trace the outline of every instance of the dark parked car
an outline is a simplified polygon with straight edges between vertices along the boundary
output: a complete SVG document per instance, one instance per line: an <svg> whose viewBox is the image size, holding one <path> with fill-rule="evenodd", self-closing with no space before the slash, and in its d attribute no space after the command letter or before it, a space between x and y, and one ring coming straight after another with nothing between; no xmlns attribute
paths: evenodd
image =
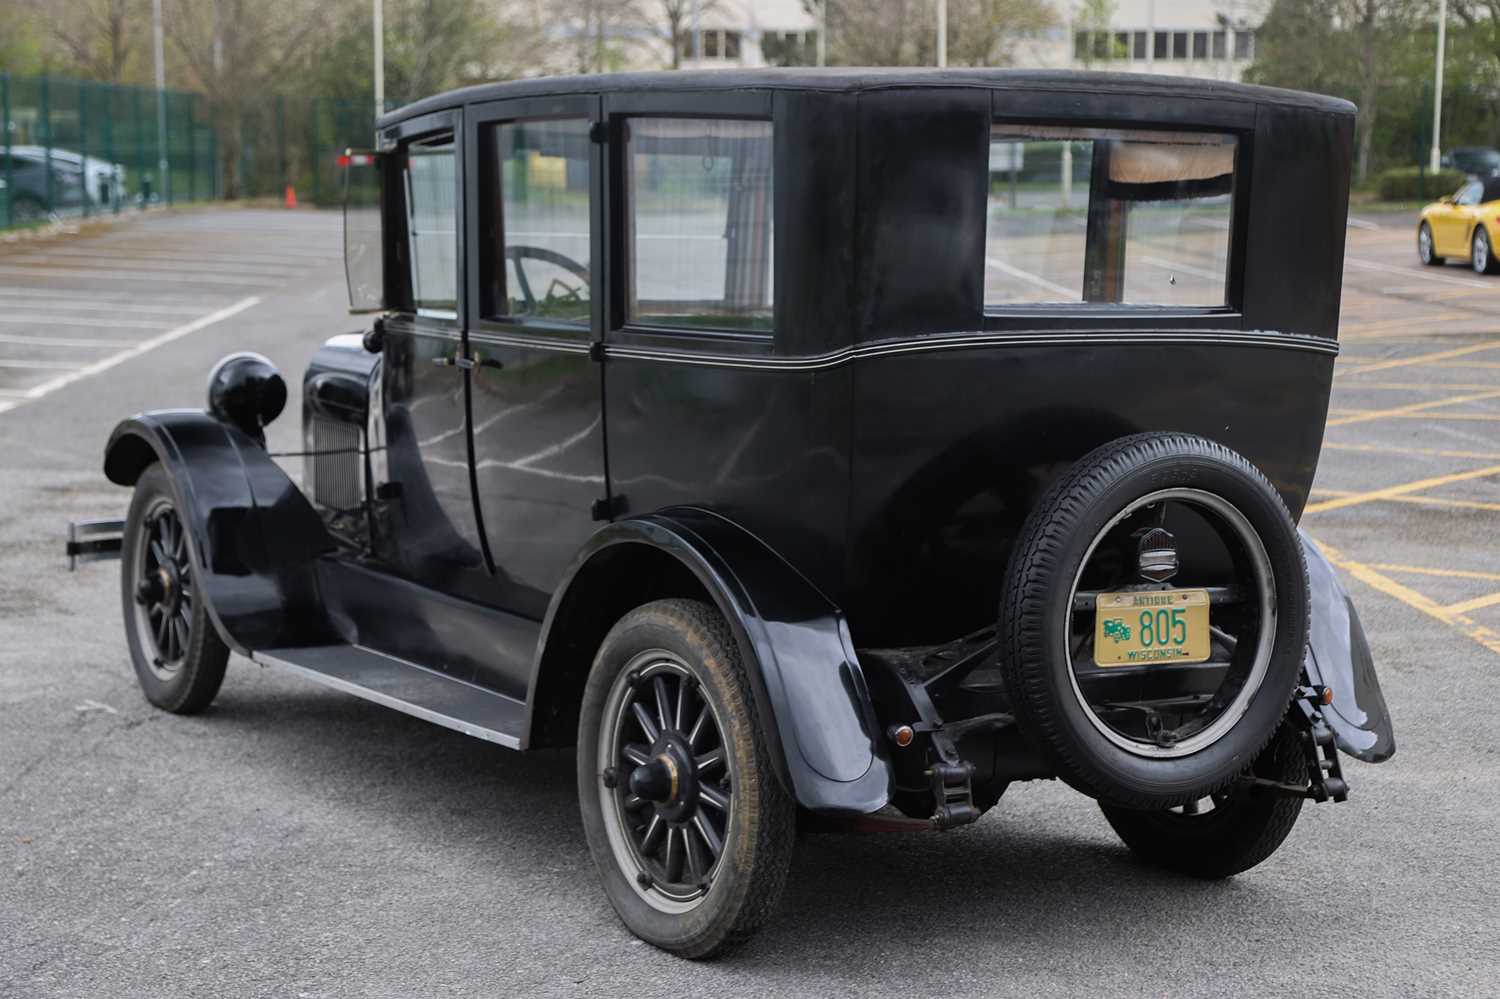
<svg viewBox="0 0 1500 999"><path fill-rule="evenodd" d="M1483 178L1500 172L1500 150L1484 147L1465 147L1454 149L1442 156L1441 163L1444 167L1462 171L1473 176Z"/></svg>
<svg viewBox="0 0 1500 999"><path fill-rule="evenodd" d="M210 374L207 411L149 412L121 422L106 446L104 474L135 492L127 521L74 526L70 554L123 554L122 596L129 649L147 699L172 712L203 710L217 693L230 650L512 749L575 745L582 820L609 899L631 930L662 948L700 958L733 948L769 918L786 878L797 829L947 829L975 821L1013 781L1058 777L1096 800L1127 845L1161 866L1213 879L1249 869L1277 849L1305 801L1346 797L1337 750L1373 762L1394 752L1391 726L1358 617L1329 565L1295 527L1316 468L1333 370L1354 108L1337 100L1265 88L1120 75L992 71L784 72L554 78L481 86L427 99L380 119L375 151L351 154L346 242L352 305L379 314L368 332L329 339L302 378L303 473L300 486L266 449L262 428L284 408L287 387L266 358L234 354Z"/></svg>
<svg viewBox="0 0 1500 999"><path fill-rule="evenodd" d="M20 223L41 221L54 214L72 215L88 209L98 211L121 208L124 192L124 166L63 149L16 145L0 151L0 206L8 203L12 222Z"/></svg>

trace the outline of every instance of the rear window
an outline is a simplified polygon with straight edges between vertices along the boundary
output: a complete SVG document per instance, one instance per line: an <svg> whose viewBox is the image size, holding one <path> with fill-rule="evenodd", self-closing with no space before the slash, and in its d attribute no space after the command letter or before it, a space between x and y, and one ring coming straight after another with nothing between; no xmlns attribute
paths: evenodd
<svg viewBox="0 0 1500 999"><path fill-rule="evenodd" d="M1228 306L1228 269L1237 139L1228 134L996 125L991 133L984 303L988 309L1024 305L1103 304L1211 308Z"/></svg>
<svg viewBox="0 0 1500 999"><path fill-rule="evenodd" d="M630 250L627 311L630 322L654 326L771 330L773 294L773 222L772 127L769 121L708 119L636 118L626 121L626 170Z"/></svg>

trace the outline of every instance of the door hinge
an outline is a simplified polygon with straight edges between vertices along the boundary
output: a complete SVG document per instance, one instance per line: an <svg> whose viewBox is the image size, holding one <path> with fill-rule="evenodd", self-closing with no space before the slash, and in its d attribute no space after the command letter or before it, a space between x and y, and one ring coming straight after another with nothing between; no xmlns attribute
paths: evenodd
<svg viewBox="0 0 1500 999"><path fill-rule="evenodd" d="M609 521L627 512L626 498L621 494L615 494L604 498L595 500L592 506L592 520L597 521Z"/></svg>

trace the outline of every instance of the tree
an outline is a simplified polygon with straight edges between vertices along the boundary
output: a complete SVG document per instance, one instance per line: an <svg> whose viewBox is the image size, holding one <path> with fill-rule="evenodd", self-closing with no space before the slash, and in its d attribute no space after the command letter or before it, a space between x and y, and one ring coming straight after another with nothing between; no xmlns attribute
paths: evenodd
<svg viewBox="0 0 1500 999"><path fill-rule="evenodd" d="M933 0L827 0L828 60L830 64L882 66L935 64L936 18ZM1011 63L1017 43L1057 24L1056 14L1048 0L948 0L948 60L950 65L997 66ZM814 14L813 0L804 0Z"/></svg>
<svg viewBox="0 0 1500 999"><path fill-rule="evenodd" d="M692 21L696 10L696 15L699 19L726 12L722 0L643 0L639 13L645 27L665 45L671 53L669 63L670 69L680 69L683 55L691 47Z"/></svg>
<svg viewBox="0 0 1500 999"><path fill-rule="evenodd" d="M1275 0L1257 34L1255 63L1245 74L1253 82L1322 92L1352 98L1359 108L1356 121L1357 177L1362 182L1370 172L1383 91L1404 79L1413 38L1431 16L1427 0Z"/></svg>
<svg viewBox="0 0 1500 999"><path fill-rule="evenodd" d="M33 15L32 22L61 59L61 69L71 75L114 83L126 82L131 57L142 43L150 44L150 6L142 0L25 0Z"/></svg>

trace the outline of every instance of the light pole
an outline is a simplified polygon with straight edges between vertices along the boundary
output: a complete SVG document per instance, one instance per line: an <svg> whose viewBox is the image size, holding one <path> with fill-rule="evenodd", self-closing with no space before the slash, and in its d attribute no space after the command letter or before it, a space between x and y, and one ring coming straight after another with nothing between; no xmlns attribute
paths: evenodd
<svg viewBox="0 0 1500 999"><path fill-rule="evenodd" d="M373 50L374 72L374 112L377 120L384 112L383 19L383 0L373 0Z"/></svg>
<svg viewBox="0 0 1500 999"><path fill-rule="evenodd" d="M937 7L936 16L937 23L936 56L936 63L939 68L947 66L947 0L936 0Z"/></svg>
<svg viewBox="0 0 1500 999"><path fill-rule="evenodd" d="M164 65L164 47L161 0L153 0L153 15L155 78L157 93L158 159L158 197L165 200L170 197L169 158L167 148L166 103Z"/></svg>
<svg viewBox="0 0 1500 999"><path fill-rule="evenodd" d="M826 66L827 0L818 0L817 9L816 42L816 66L821 67Z"/></svg>
<svg viewBox="0 0 1500 999"><path fill-rule="evenodd" d="M1446 17L1447 0L1440 0L1437 30L1437 48L1435 74L1433 122L1429 169L1434 172L1438 171L1441 165L1440 142L1440 132L1445 51Z"/></svg>

